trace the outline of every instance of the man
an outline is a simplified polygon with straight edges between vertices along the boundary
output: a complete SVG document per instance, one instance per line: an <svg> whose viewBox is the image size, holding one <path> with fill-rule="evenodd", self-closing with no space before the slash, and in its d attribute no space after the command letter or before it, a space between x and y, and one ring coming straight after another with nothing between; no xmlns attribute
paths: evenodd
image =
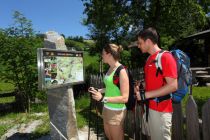
<svg viewBox="0 0 210 140"><path fill-rule="evenodd" d="M138 87L135 88L136 94L138 100L149 100L148 123L148 130L147 130L150 134L151 140L170 140L171 138L172 115L173 110L172 105L172 101L170 97L170 93L177 90L177 73L176 62L171 54L168 52L163 53L161 58L162 68L162 73L157 73L157 69L155 65L156 61L155 60L156 56L161 50L158 45L159 36L154 28L149 28L142 31L138 34L138 48L144 53L149 53L150 55L147 60L144 68L145 78L145 90L144 94L140 94Z"/></svg>

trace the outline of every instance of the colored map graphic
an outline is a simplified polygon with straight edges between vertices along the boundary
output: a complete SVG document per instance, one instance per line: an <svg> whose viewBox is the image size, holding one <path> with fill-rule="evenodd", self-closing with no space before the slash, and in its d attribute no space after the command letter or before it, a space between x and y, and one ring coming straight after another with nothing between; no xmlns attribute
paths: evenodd
<svg viewBox="0 0 210 140"><path fill-rule="evenodd" d="M83 82L84 80L83 61L81 54L76 54L72 57L58 56L45 56L44 61L45 79L45 85L47 88L56 85L58 85L72 83Z"/></svg>

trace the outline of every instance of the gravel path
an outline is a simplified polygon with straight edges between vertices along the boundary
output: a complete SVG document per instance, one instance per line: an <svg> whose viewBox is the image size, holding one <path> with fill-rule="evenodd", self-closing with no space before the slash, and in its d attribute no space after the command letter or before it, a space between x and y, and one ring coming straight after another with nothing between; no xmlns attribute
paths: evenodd
<svg viewBox="0 0 210 140"><path fill-rule="evenodd" d="M0 140L29 140L29 134L33 132L36 128L38 126L42 124L43 123L42 120L36 120L32 122L27 123L29 124L24 124L18 125L18 124L13 127L2 136L1 136ZM88 127L86 126L82 128L83 129L78 130L79 138L79 140L87 140L88 138ZM92 131L90 131L90 140L95 140L97 139L96 134ZM45 135L47 136L43 136L40 138L36 140L50 140L50 135Z"/></svg>

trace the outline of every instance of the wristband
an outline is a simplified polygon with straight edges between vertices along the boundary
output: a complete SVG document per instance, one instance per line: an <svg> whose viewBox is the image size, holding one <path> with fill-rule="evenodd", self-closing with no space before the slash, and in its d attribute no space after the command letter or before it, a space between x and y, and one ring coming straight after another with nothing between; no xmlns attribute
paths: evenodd
<svg viewBox="0 0 210 140"><path fill-rule="evenodd" d="M98 101L103 102L104 98L104 95L102 95L102 98Z"/></svg>
<svg viewBox="0 0 210 140"><path fill-rule="evenodd" d="M108 102L108 98L106 97L105 96L101 102L106 103Z"/></svg>

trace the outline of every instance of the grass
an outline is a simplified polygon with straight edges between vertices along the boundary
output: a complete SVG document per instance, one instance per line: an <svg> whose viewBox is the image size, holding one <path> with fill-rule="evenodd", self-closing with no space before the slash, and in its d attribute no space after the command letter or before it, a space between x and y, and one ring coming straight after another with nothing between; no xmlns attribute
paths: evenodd
<svg viewBox="0 0 210 140"><path fill-rule="evenodd" d="M0 98L0 103L10 103L15 101L15 97L13 95L12 97L8 97Z"/></svg>
<svg viewBox="0 0 210 140"><path fill-rule="evenodd" d="M87 124L88 122L88 118L87 118L89 111L88 113L89 109L89 106L90 102L88 94L86 94L80 98L75 100L75 107L76 111L77 123L78 128L82 128L83 127L86 125L89 125Z"/></svg>
<svg viewBox="0 0 210 140"><path fill-rule="evenodd" d="M39 137L50 134L50 125L49 121L50 123L48 112L46 115L42 117L42 119L43 123L36 128L34 132L32 132L31 140L32 139L39 138Z"/></svg>

